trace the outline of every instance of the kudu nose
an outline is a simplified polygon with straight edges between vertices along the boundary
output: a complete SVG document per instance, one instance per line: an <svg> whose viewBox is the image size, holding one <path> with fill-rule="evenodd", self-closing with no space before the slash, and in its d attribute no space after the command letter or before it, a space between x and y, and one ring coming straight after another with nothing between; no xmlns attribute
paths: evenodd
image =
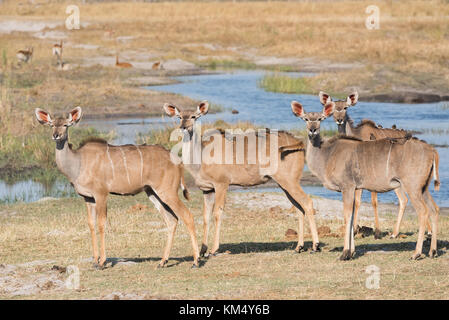
<svg viewBox="0 0 449 320"><path fill-rule="evenodd" d="M56 140L60 139L59 138L59 135L56 133L53 134L53 139Z"/></svg>

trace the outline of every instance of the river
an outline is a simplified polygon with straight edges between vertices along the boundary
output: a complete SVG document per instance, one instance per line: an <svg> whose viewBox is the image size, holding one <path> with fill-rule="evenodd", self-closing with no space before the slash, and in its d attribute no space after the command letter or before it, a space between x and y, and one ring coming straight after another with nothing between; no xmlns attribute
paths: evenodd
<svg viewBox="0 0 449 320"><path fill-rule="evenodd" d="M300 101L307 111L320 111L322 107L317 96L311 95L286 94L267 92L258 86L258 81L268 72L264 71L236 71L209 75L185 76L176 78L182 83L168 85L147 87L151 90L170 92L179 94L199 100L207 100L211 103L221 105L226 111L219 113L206 115L201 121L206 122L213 122L219 119L229 122L248 121L274 129L281 129L304 128L304 122L293 116L290 106L292 100ZM394 124L401 128L421 132L415 136L432 144L445 146L449 145L449 114L448 103L402 104L393 103L359 102L349 109L350 116L357 122L365 118L371 119L385 127L390 127ZM151 129L155 129L165 125L175 123L172 119L165 117L159 118L148 118L89 120L82 121L82 126L93 126L101 131L115 130L117 137L113 143L117 144L134 143L137 133L146 133ZM44 188L34 181L20 181L12 185L8 185L0 181L0 201L6 202L21 201L34 201L44 196L50 196L57 197L74 195L70 185L61 182L49 188ZM449 207L449 167L449 147L437 147L440 157L439 175L442 185L439 192L433 192L433 182L429 188L438 205L444 207ZM341 199L341 194L333 192L321 187L304 187L305 191L315 195L337 199ZM379 202L397 203L397 199L393 191L379 195ZM331 118L322 123L323 128L335 129L335 124ZM369 202L369 193L364 191L363 200ZM305 76L300 73L289 73L290 76ZM237 109L239 114L231 114L230 109ZM275 187L269 191L282 191ZM258 187L257 191L265 190Z"/></svg>

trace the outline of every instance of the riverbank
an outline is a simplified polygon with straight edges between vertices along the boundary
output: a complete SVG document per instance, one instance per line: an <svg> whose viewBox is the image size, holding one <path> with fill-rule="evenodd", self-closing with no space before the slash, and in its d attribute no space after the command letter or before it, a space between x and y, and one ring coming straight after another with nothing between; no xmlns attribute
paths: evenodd
<svg viewBox="0 0 449 320"><path fill-rule="evenodd" d="M3 1L0 46L3 50L3 58L15 63L17 50L33 46L35 56L32 63L43 67L42 74L36 74L36 81L29 78L36 72L27 70L26 86L35 88L24 94L32 97L44 90L53 95L64 92L67 97L49 98L47 102L56 110L61 105L79 102L87 103L92 109L91 114L113 114L122 113L156 115L159 101L168 99L187 104L192 101L182 101L181 97L153 96L127 87L170 83L173 75L194 74L222 67L227 68L262 69L284 71L296 71L317 73L308 91L314 94L320 90L326 90L338 96L358 88L361 100L386 102L426 102L447 100L449 89L449 74L447 41L449 26L449 5L440 1L423 2L417 1L379 2L381 26L377 31L365 28L366 8L370 1L306 2L277 4L268 2L216 3L100 3L78 4L82 13L81 28L77 30L67 30L64 25L66 3L33 4L27 3L17 6L15 1ZM51 56L51 45L64 40L63 60L69 70L57 70L55 57ZM116 54L122 61L131 63L133 67L128 69L114 68ZM45 77L53 78L53 85L40 83ZM77 85L64 83L69 79L78 78ZM160 61L162 68L152 69ZM296 93L305 93L301 88L296 88ZM83 75L84 70L90 70L90 75ZM19 100L16 104L20 105L25 101Z"/></svg>

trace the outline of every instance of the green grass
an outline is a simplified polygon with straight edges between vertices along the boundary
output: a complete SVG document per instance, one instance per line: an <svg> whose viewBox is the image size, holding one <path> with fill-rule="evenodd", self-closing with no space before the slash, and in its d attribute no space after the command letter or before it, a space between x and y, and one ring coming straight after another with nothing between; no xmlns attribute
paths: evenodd
<svg viewBox="0 0 449 320"><path fill-rule="evenodd" d="M258 67L255 63L240 59L231 60L221 59L207 59L206 61L202 61L197 64L201 67L206 68L213 70L220 69L241 69L250 70L255 69Z"/></svg>
<svg viewBox="0 0 449 320"><path fill-rule="evenodd" d="M266 91L286 93L309 94L316 94L315 84L313 78L297 77L291 77L284 75L274 74L276 75L266 75L259 81L258 85Z"/></svg>

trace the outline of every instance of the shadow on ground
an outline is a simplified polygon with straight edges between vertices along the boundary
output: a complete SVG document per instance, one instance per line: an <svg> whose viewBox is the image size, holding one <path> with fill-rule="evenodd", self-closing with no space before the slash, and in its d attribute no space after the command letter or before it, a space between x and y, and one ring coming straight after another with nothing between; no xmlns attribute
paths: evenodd
<svg viewBox="0 0 449 320"><path fill-rule="evenodd" d="M398 252L402 252L409 251L412 255L416 246L416 242L412 241L402 242L371 244L366 244L356 245L356 250L354 258L360 257L370 253L381 253ZM443 256L449 248L449 241L442 240L438 240L437 245L438 252L438 256ZM430 240L424 240L422 252L427 255L429 251L430 247ZM340 247L336 247L330 250L332 252L343 252L343 246Z"/></svg>

